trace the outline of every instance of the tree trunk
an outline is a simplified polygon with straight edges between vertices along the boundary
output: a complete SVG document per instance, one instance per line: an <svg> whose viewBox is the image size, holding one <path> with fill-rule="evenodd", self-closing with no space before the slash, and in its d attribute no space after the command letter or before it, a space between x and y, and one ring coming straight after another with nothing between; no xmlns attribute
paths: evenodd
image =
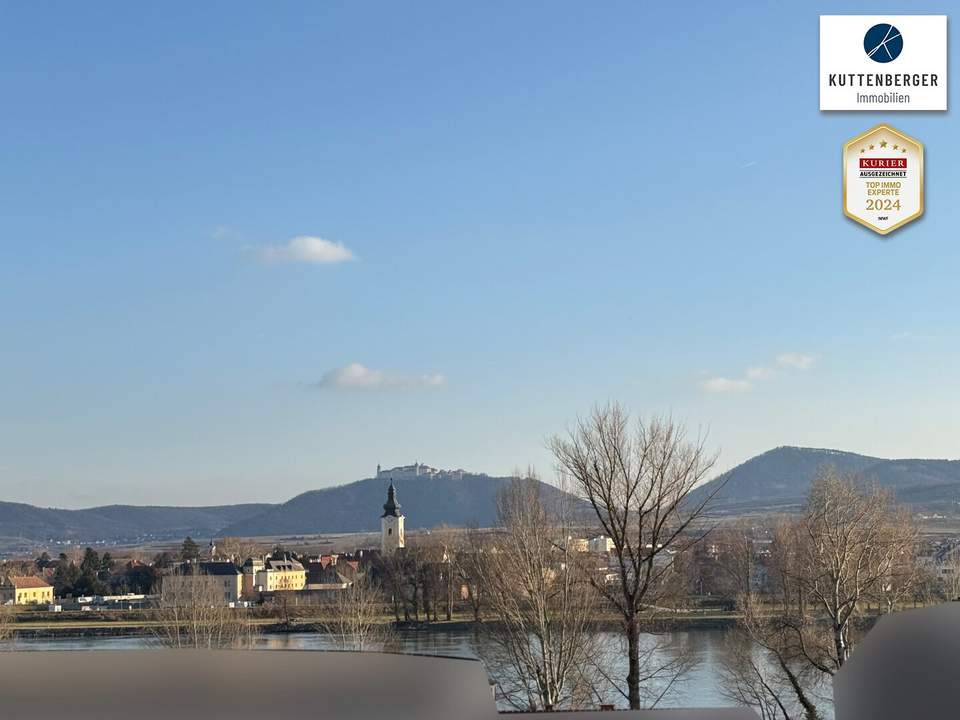
<svg viewBox="0 0 960 720"><path fill-rule="evenodd" d="M452 621L453 603L453 580L452 575L448 569L447 578L446 612L446 621Z"/></svg>
<svg viewBox="0 0 960 720"><path fill-rule="evenodd" d="M802 685L794 672L787 664L782 657L778 655L777 660L782 672L787 678L796 695L797 698L804 710L804 716L806 720L821 720L819 712L815 704L807 695Z"/></svg>
<svg viewBox="0 0 960 720"><path fill-rule="evenodd" d="M629 707L632 711L641 709L640 693L639 640L639 624L637 615L633 613L626 621L626 630L628 649L628 674L627 678Z"/></svg>
<svg viewBox="0 0 960 720"><path fill-rule="evenodd" d="M848 658L848 654L849 654L843 626L835 626L834 631L834 637L837 656L837 662L838 666L842 666Z"/></svg>

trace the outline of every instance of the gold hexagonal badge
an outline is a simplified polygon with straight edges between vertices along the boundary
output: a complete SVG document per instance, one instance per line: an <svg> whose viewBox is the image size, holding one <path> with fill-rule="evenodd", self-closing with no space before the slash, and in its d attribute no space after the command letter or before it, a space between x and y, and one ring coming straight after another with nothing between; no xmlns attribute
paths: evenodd
<svg viewBox="0 0 960 720"><path fill-rule="evenodd" d="M880 234L885 235L920 217L924 211L924 147L919 141L887 125L879 125L846 143L843 153L843 208L846 216Z"/></svg>

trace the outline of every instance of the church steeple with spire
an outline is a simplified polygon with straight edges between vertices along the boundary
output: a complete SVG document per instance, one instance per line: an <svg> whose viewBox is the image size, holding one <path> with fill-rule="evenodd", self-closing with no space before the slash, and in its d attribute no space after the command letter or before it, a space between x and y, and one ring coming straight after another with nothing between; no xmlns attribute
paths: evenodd
<svg viewBox="0 0 960 720"><path fill-rule="evenodd" d="M392 480L391 481L387 491L387 502L383 505L384 513L382 517L392 516L397 517L401 506L396 500L396 490Z"/></svg>
<svg viewBox="0 0 960 720"><path fill-rule="evenodd" d="M404 531L404 516L400 511L400 505L396 499L396 489L391 478L387 493L387 500L383 507L384 512L381 517L381 549L384 555L391 554L405 546Z"/></svg>

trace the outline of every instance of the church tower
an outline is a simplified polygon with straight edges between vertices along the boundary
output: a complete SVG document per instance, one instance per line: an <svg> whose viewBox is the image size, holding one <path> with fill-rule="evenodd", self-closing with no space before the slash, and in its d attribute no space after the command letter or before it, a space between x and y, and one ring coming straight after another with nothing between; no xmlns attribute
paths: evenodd
<svg viewBox="0 0 960 720"><path fill-rule="evenodd" d="M404 535L404 517L400 510L400 506L396 501L396 490L391 479L387 494L387 501L383 506L384 512L381 518L381 550L384 555L393 554L397 549L404 548L405 544Z"/></svg>

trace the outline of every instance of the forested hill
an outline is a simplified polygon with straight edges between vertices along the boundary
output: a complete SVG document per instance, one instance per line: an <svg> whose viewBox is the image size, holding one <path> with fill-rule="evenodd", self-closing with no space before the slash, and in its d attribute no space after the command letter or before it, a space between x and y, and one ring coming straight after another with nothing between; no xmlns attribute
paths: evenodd
<svg viewBox="0 0 960 720"><path fill-rule="evenodd" d="M378 530L388 482L382 479L367 479L344 485L303 493L284 503L232 524L224 530L224 534L245 536L326 532L344 532ZM496 499L498 491L511 479L507 477L493 477L485 475L464 474L460 477L447 475L418 477L396 482L397 495L409 529L432 528L440 525L463 526L471 524L488 527L496 523ZM560 491L553 486L540 484L545 498L555 497Z"/></svg>
<svg viewBox="0 0 960 720"><path fill-rule="evenodd" d="M836 450L794 447L779 447L752 458L700 487L693 497L698 498L721 487L713 501L714 509L729 511L743 510L788 509L803 502L814 478L822 467L833 466L842 472L857 474L865 480L892 489L898 500L918 507L956 511L960 506L960 461L929 459L883 459Z"/></svg>
<svg viewBox="0 0 960 720"><path fill-rule="evenodd" d="M86 542L107 541L136 541L152 539L181 538L190 535L196 538L213 537L225 526L270 509L270 504L247 504L201 507L147 506L114 505L77 510L42 508L20 503L0 502L0 538L20 538L39 541L56 540L74 540Z"/></svg>
<svg viewBox="0 0 960 720"><path fill-rule="evenodd" d="M116 505L78 510L40 508L25 504L0 502L0 537L40 541L59 540L116 542L182 538L187 535L202 539L227 535L251 536L376 531L388 481L370 478L334 487L309 491L280 504L246 504L203 507L142 506ZM694 491L695 499L722 486L712 506L720 512L788 510L801 505L817 472L828 464L892 489L899 501L921 508L956 513L960 510L960 461L929 459L884 459L835 450L781 446L757 456L717 477ZM463 473L419 476L396 482L397 492L409 529L469 525L490 526L496 523L496 494L511 478ZM559 490L544 483L544 497L557 497Z"/></svg>

